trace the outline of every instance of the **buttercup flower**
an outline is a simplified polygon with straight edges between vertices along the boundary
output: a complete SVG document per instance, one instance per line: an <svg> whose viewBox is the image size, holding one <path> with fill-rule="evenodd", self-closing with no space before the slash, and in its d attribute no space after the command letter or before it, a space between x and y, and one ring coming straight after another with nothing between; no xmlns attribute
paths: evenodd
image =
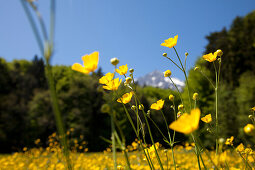
<svg viewBox="0 0 255 170"><path fill-rule="evenodd" d="M113 78L114 77L114 73L109 73L111 72L108 73L104 76L99 79L99 83L102 84L106 84L110 82Z"/></svg>
<svg viewBox="0 0 255 170"><path fill-rule="evenodd" d="M161 110L162 109L164 104L164 100L161 99L157 101L157 102L152 104L150 108L153 109L157 110Z"/></svg>
<svg viewBox="0 0 255 170"><path fill-rule="evenodd" d="M251 108L253 110L251 111L255 111L255 107Z"/></svg>
<svg viewBox="0 0 255 170"><path fill-rule="evenodd" d="M210 53L209 54L203 55L203 59L205 59L207 61L212 62L216 60L217 56L214 52L214 54Z"/></svg>
<svg viewBox="0 0 255 170"><path fill-rule="evenodd" d="M237 152L243 152L244 150L244 145L242 143L238 145L236 149Z"/></svg>
<svg viewBox="0 0 255 170"><path fill-rule="evenodd" d="M127 64L125 65L119 66L119 69L115 69L115 71L121 75L125 75L127 73L128 69Z"/></svg>
<svg viewBox="0 0 255 170"><path fill-rule="evenodd" d="M177 34L174 38L170 38L166 40L163 41L165 42L160 45L162 46L168 47L171 48L173 47L177 44L178 36Z"/></svg>
<svg viewBox="0 0 255 170"><path fill-rule="evenodd" d="M233 145L233 143L234 137L232 135L229 139L228 137L225 143L227 145Z"/></svg>
<svg viewBox="0 0 255 170"><path fill-rule="evenodd" d="M86 74L90 74L88 73L93 72L97 69L98 65L99 57L99 52L94 52L88 55L89 54L87 54L83 56L82 55L83 64L84 66L80 65L82 64L76 63L72 65L72 70L73 70Z"/></svg>
<svg viewBox="0 0 255 170"><path fill-rule="evenodd" d="M181 133L188 134L189 134L198 129L199 125L200 115L200 109L196 108L196 109L191 110L191 114L185 113L182 115L175 121L169 125L169 128Z"/></svg>
<svg viewBox="0 0 255 170"><path fill-rule="evenodd" d="M106 84L106 85L102 87L105 89L115 91L117 90L122 81L122 78L120 81L119 78L115 78L117 79L114 79L107 83Z"/></svg>
<svg viewBox="0 0 255 170"><path fill-rule="evenodd" d="M153 144L150 148L146 148L145 151L148 155L149 154L151 158L155 158L156 156L155 150L156 147L156 149L158 149L160 144L158 142L156 143L155 144L155 148L154 147L154 146Z"/></svg>
<svg viewBox="0 0 255 170"><path fill-rule="evenodd" d="M170 94L169 97L169 99L170 101L174 101L174 95Z"/></svg>
<svg viewBox="0 0 255 170"><path fill-rule="evenodd" d="M210 123L212 120L211 114L209 114L201 118L202 121L206 123Z"/></svg>
<svg viewBox="0 0 255 170"><path fill-rule="evenodd" d="M164 77L170 77L171 75L171 71L170 70L166 70L164 73Z"/></svg>
<svg viewBox="0 0 255 170"><path fill-rule="evenodd" d="M124 103L125 104L130 102L134 93L132 90L130 93L125 93L121 98L117 99L117 102L122 103Z"/></svg>

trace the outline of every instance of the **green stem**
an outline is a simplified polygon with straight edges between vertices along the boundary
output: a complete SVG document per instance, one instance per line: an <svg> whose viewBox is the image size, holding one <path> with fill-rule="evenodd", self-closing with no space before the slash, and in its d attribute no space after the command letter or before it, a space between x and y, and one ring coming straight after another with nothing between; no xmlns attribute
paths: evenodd
<svg viewBox="0 0 255 170"><path fill-rule="evenodd" d="M190 94L190 90L187 76L186 72L180 58L176 49L175 48L174 46L173 49L174 49L180 63L184 74L185 75L185 79L187 84L188 89L188 93L190 106L190 111L192 107L191 97Z"/></svg>
<svg viewBox="0 0 255 170"><path fill-rule="evenodd" d="M26 3L26 0L20 0L21 3L26 14L31 26L33 31L38 45L40 50L41 54L44 55L44 50L43 43L40 36L39 32L37 28L34 20L27 6L26 5L27 1Z"/></svg>
<svg viewBox="0 0 255 170"><path fill-rule="evenodd" d="M47 61L46 63L46 73L48 81L48 82L50 89L50 93L51 97L52 105L54 111L55 121L56 119L57 128L58 132L61 137L60 140L61 144L63 147L63 152L65 156L68 167L68 169L72 169L70 157L69 159L69 152L68 148L67 139L65 133L65 131L62 118L59 107L58 101L58 97L56 92L55 85L52 73L52 69L49 63Z"/></svg>
<svg viewBox="0 0 255 170"><path fill-rule="evenodd" d="M116 150L115 135L114 136L115 131L114 120L113 116L114 116L112 112L111 117L111 129L112 133L111 137L112 141L112 145L113 157L114 169L117 170L117 165Z"/></svg>
<svg viewBox="0 0 255 170"><path fill-rule="evenodd" d="M182 104L184 104L181 94L181 93L176 85L173 81L171 77L169 77L170 80L175 87L181 100Z"/></svg>
<svg viewBox="0 0 255 170"><path fill-rule="evenodd" d="M172 59L166 56L163 57L166 57L168 59L174 64L182 71L184 70L182 68L181 69L179 65L175 63Z"/></svg>
<svg viewBox="0 0 255 170"><path fill-rule="evenodd" d="M147 117L145 111L144 113L144 109L142 109L143 117L144 115L145 121L147 126L151 141L153 145L153 147L155 151L157 160L160 166L161 170L163 170L163 166L159 156L158 153L157 149L156 148L152 133L151 132L151 131ZM140 106L141 103L137 96L136 97L136 93L135 96L137 99L139 103Z"/></svg>
<svg viewBox="0 0 255 170"><path fill-rule="evenodd" d="M216 155L218 155L218 146L219 148L218 144L219 146L218 141L218 75L214 61L213 63L215 70L215 80L216 78L215 82L216 80L215 85L215 110L216 114L215 112L216 126L216 133L215 131L216 135Z"/></svg>
<svg viewBox="0 0 255 170"><path fill-rule="evenodd" d="M212 82L208 77L208 76L204 74L200 69L199 71L209 82L213 87L214 88L215 88L214 84Z"/></svg>
<svg viewBox="0 0 255 170"><path fill-rule="evenodd" d="M169 127L167 123L166 119L162 110L160 110L165 122L169 137L170 142L171 146L170 144L172 151L172 157L175 169L176 170L176 163L174 157L173 145L174 143L172 141L170 132Z"/></svg>
<svg viewBox="0 0 255 170"><path fill-rule="evenodd" d="M195 139L194 135L191 133L192 138L195 144L195 152L197 157L197 161L199 169L200 170L201 170L200 164L200 160L198 159L200 159L199 154L200 152L198 147L197 142Z"/></svg>
<svg viewBox="0 0 255 170"><path fill-rule="evenodd" d="M127 110L125 105L122 103L124 109L130 123L138 139L138 141L142 141L140 138L140 137L137 131L136 130L136 129L131 117L130 116ZM150 169L155 169L152 163L151 162L150 156L146 154L148 153L145 152L145 149L142 142L141 144L140 142L140 145L143 151L147 161L150 167Z"/></svg>
<svg viewBox="0 0 255 170"><path fill-rule="evenodd" d="M124 148L124 153L127 164L127 166L128 168L126 169L131 170L131 167L130 162L128 156L128 155L125 149Z"/></svg>

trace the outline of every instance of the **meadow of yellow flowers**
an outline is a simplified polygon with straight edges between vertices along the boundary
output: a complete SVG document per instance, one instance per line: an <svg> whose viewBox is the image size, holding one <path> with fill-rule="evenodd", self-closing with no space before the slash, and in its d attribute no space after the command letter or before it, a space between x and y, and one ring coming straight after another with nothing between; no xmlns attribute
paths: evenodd
<svg viewBox="0 0 255 170"><path fill-rule="evenodd" d="M38 44L45 59L47 76L58 133L54 133L48 137L48 145L46 148L41 146L40 139L35 140L36 148L28 148L24 147L22 151L6 155L0 155L0 169L6 170L15 169L28 170L47 169L57 170L66 169L88 170L101 169L162 169L228 169L232 170L241 169L254 169L255 165L255 152L251 149L255 146L245 146L241 143L237 146L233 146L234 136L224 139L219 137L218 106L218 92L223 53L220 49L212 53L204 55L203 59L211 63L215 70L215 81L211 81L206 77L215 91L215 109L214 122L210 113L201 118L201 111L197 107L198 93L191 94L189 88L189 83L187 78L186 61L189 53L185 53L185 61L183 62L175 47L177 45L178 35L167 39L160 45L174 50L178 62L175 62L173 58L169 58L165 52L162 56L171 61L184 74L188 91L189 99L188 104L184 103L181 93L172 80L170 70L167 70L161 75L170 80L175 86L182 103L176 103L174 94L169 94L169 100L172 104L171 108L174 112L173 118L176 120L171 123L166 121L165 114L162 109L165 103L164 99L160 99L151 105L149 109L144 106L137 94L134 76L134 69L128 69L127 64L118 66L120 61L116 58L110 59L113 66L113 71L106 74L98 80L99 82L106 91L113 96L114 102L121 103L125 114L136 136L132 145L126 145L125 134L120 127L116 115L109 104L102 105L101 112L108 113L111 118L111 138L109 148L106 148L104 152L98 153L89 153L82 135L78 138L69 138L74 129L65 132L59 109L57 96L50 62L53 52L53 39L52 34L42 42L37 38ZM84 74L89 74L98 68L99 52L95 52L82 56L82 64L76 63L72 65L72 70L80 72ZM215 140L215 147L210 150L203 145L198 134L199 128L199 123L209 124L211 128L209 129ZM155 110L161 114L167 131L165 135L150 116L150 110ZM244 128L244 132L249 135L255 136L254 117L255 107L252 107L253 115L248 116L253 124L247 124ZM168 147L164 149L162 146L152 134L150 121L158 130ZM178 132L190 136L192 143L182 143L182 141L175 142L175 133ZM128 91L123 94L118 90L121 85ZM129 107L136 116L136 121L132 120ZM54 8L52 8L52 24L54 21ZM37 35L39 29L34 29L35 35ZM195 67L194 70L200 72L200 68ZM33 8L39 17L37 8ZM34 1L26 1L32 5ZM39 22L42 22L42 18L39 18ZM21 1L25 7L25 2ZM169 133L171 129L174 133ZM123 77L124 83L122 81L121 77ZM53 24L51 28L55 28ZM30 20L33 26L33 21Z"/></svg>
<svg viewBox="0 0 255 170"><path fill-rule="evenodd" d="M128 66L124 65L117 67L119 61L116 57L110 61L115 68L113 73L109 72L100 78L99 82L105 90L111 91L112 95L118 96L117 102L121 103L133 129L137 137L131 145L126 146L123 134L120 133L122 129L116 130L118 123L109 105L104 105L103 111L109 114L111 118L112 130L111 144L103 153L88 153L83 136L67 139L67 145L65 146L61 143L63 137L54 133L48 138L48 146L45 148L41 147L39 138L35 142L38 148L28 148L24 147L23 151L7 155L0 155L0 165L1 169L82 169L232 169L254 169L255 163L255 154L251 146L245 146L241 143L237 146L233 146L234 137L232 136L227 139L218 138L217 103L217 90L220 77L219 75L220 71L222 51L217 49L217 51L203 56L205 60L212 63L215 67L216 83L211 85L215 88L216 106L216 119L215 124L212 124L212 118L211 114L201 117L200 109L195 106L198 98L198 93L190 94L190 102L188 106L181 103L175 103L175 96L169 93L169 99L173 104L175 121L170 124L166 121L164 114L162 110L165 101L161 99L151 105L147 112L136 94L136 86L134 82L133 69L129 70L129 76L127 76L128 70ZM159 128L158 128L169 148L163 148L161 144L157 142L150 130L148 119L152 120L149 115L150 109L156 110L161 113L164 119L168 134L163 134ZM99 52L94 52L82 57L83 65L77 63L73 64L72 69L81 73L88 74L95 71L98 66L99 56ZM207 150L201 142L196 132L199 128L200 119L203 123L210 124L215 136L215 150ZM183 65L175 48L178 38L178 34L174 38L170 38L160 45L174 49L181 64L173 63L181 69L186 77L186 69ZM175 138L175 132L183 133L192 137L194 143L184 143L176 145ZM244 128L245 133L252 135L254 132L254 124L247 124ZM130 117L127 107L131 107L137 117L137 122L134 122ZM123 85L127 88L129 92L122 94L118 94L118 88ZM171 70L166 70L162 75L171 79ZM142 122L138 112L142 112L145 118L145 124ZM115 78L117 73L125 79L124 84L119 77ZM149 135L151 141L147 143L144 135ZM70 129L64 136L68 138L73 129ZM66 154L64 148L69 145L69 152ZM129 105L131 100L135 100L135 105ZM145 125L150 133L146 134L144 129ZM162 55L168 59L166 52ZM170 129L174 130L173 134L170 133ZM174 110L176 105L179 110ZM254 122L252 115L250 119ZM255 108L252 108L254 114Z"/></svg>

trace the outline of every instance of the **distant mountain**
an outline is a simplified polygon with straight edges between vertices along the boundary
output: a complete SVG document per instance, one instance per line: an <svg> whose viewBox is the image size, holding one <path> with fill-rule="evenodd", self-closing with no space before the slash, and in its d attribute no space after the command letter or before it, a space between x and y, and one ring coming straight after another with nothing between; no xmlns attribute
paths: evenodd
<svg viewBox="0 0 255 170"><path fill-rule="evenodd" d="M173 90L176 90L175 86L173 84L169 78L168 77L164 77L163 72L161 72L157 70L153 71L154 72L149 73L142 77L140 77L137 79L136 80L137 83L142 86L150 86L162 88L166 89L169 88ZM178 89L182 91L182 90L185 85L185 83L177 78L171 77L173 81L176 85L178 88Z"/></svg>

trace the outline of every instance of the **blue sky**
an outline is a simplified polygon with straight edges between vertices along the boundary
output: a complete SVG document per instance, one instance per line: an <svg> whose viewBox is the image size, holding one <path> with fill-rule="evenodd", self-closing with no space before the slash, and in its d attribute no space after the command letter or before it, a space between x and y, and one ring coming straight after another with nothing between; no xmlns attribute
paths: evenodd
<svg viewBox="0 0 255 170"><path fill-rule="evenodd" d="M120 64L128 64L128 66L134 68L136 77L142 76L154 70L164 71L170 69L174 77L177 77L183 80L184 76L176 67L162 56L162 52L167 52L169 57L177 61L173 49L169 49L160 45L164 40L177 34L179 35L178 42L176 48L184 60L186 50L189 54L187 67L192 68L197 58L202 55L207 43L205 36L215 31L219 31L224 27L229 28L233 19L237 16L244 16L255 9L255 0L192 0L174 0L102 0L57 0L56 19L55 54L51 64L71 65L76 62L81 62L81 56L98 50L100 54L99 66L102 67L104 73L113 71L113 67L109 62L111 58L116 57L120 59ZM31 28L27 18L19 1L10 0L6 1L2 1L0 7L0 56L5 58L8 62L14 59L26 59L31 60L36 54L41 55ZM45 20L48 27L49 25L49 0L37 0L37 4Z"/></svg>

